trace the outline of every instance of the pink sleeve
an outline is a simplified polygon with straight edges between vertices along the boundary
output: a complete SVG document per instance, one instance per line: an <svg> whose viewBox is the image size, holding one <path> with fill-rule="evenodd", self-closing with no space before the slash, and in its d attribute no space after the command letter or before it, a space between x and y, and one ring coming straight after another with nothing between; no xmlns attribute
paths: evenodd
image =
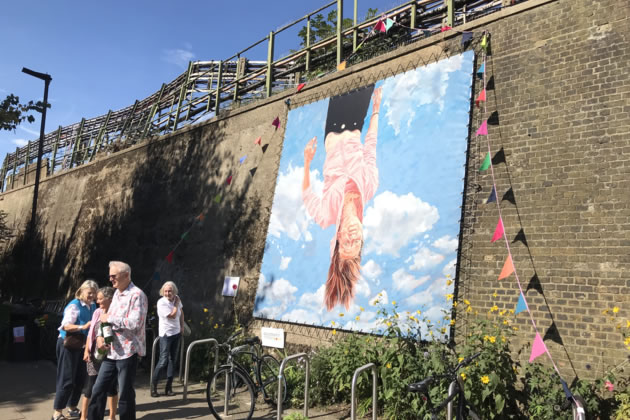
<svg viewBox="0 0 630 420"><path fill-rule="evenodd" d="M378 169L376 161L376 156L377 134L376 130L368 130L365 139L363 150L363 159L364 165L362 169L364 182L364 204L373 197L378 187Z"/></svg>
<svg viewBox="0 0 630 420"><path fill-rule="evenodd" d="M328 204L315 194L310 185L306 190L302 192L302 198L308 213L322 228L325 228L336 223L336 214L334 210L330 208L330 200L328 200Z"/></svg>
<svg viewBox="0 0 630 420"><path fill-rule="evenodd" d="M93 341L96 337L96 327L97 323L100 324L100 321L99 321L101 313L101 309L99 308L97 309L96 309L92 317L89 330L88 332L86 344L89 352L91 351L91 345Z"/></svg>

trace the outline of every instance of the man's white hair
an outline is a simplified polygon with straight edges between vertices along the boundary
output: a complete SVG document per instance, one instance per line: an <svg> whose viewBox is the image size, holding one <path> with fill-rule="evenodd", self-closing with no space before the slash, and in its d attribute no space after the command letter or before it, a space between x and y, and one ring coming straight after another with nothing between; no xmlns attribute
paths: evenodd
<svg viewBox="0 0 630 420"><path fill-rule="evenodd" d="M110 261L109 264L109 268L113 267L118 268L119 272L120 273L124 272L129 274L129 279L131 279L131 267L126 263L119 261Z"/></svg>

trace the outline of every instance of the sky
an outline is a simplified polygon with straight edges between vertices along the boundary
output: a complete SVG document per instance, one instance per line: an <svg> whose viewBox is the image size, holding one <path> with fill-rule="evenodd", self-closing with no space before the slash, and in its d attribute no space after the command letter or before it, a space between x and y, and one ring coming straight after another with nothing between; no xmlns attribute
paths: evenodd
<svg viewBox="0 0 630 420"><path fill-rule="evenodd" d="M43 99L43 82L21 72L23 66L52 76L48 99L52 107L46 115L46 132L90 118L132 105L136 99L142 99L159 90L162 83L168 83L184 72L189 61L223 60L267 36L269 32L300 18L326 4L327 0L211 1L193 0L181 3L159 0L142 0L124 1L34 0L3 2L0 12L0 38L4 47L0 64L0 101L10 94L19 95L21 102ZM39 137L40 119L36 114L36 122L21 124L15 132L0 131L0 159L15 148ZM299 49L298 31L304 24L298 24L292 29L283 32L276 37L275 59L288 55L291 49ZM376 8L382 12L401 4L404 0L359 0L358 18L364 17L368 8ZM267 46L265 42L246 57L252 60L266 60ZM352 18L353 1L344 0L344 17Z"/></svg>
<svg viewBox="0 0 630 420"><path fill-rule="evenodd" d="M311 137L318 136L318 147L310 168L311 185L320 197L324 182L322 170L326 156L323 139L329 98L294 109L289 112L284 143L257 293L259 303L253 312L256 316L280 320L366 331L380 330L377 301L390 309L394 301L401 314L421 312L436 325L451 309L452 301L446 296L452 293L457 253L467 141L473 60L473 52L466 53L380 81L375 85L383 88L377 142L378 187L374 197L365 204L363 221L364 233L360 279L357 284L355 299L348 309L340 304L328 312L323 303L324 288L330 261L330 241L335 233L335 225L322 229L309 214L302 202L302 181L304 169L304 147ZM368 111L362 133L364 139L372 111Z"/></svg>

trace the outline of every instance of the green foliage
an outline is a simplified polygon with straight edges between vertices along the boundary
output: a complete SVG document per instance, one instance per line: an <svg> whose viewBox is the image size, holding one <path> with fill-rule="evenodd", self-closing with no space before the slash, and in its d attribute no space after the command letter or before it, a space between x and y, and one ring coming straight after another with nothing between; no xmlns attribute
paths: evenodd
<svg viewBox="0 0 630 420"><path fill-rule="evenodd" d="M32 100L25 104L21 104L18 97L10 93L0 104L0 130L15 130L19 124L25 121L25 120L31 123L35 121L35 117L28 113L32 111L43 113L44 105L42 101L37 101L35 104ZM51 104L46 104L49 109Z"/></svg>
<svg viewBox="0 0 630 420"><path fill-rule="evenodd" d="M623 392L617 393L614 398L619 405L614 413L612 418L616 420L625 420L630 419L630 388L626 388Z"/></svg>
<svg viewBox="0 0 630 420"><path fill-rule="evenodd" d="M283 420L309 420L309 418L300 413L292 413L288 415L283 417Z"/></svg>

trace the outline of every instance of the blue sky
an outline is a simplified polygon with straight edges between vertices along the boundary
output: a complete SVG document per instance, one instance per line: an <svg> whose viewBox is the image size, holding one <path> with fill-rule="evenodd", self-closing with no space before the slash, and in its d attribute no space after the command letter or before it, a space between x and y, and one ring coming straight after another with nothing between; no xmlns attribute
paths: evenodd
<svg viewBox="0 0 630 420"><path fill-rule="evenodd" d="M445 295L453 292L453 284L447 285L446 276L453 276L456 261L462 196L473 59L472 51L377 82L383 89L377 145L377 163L379 170L379 186L373 199L366 204L363 221L365 240L363 249L361 279L357 284L354 304L348 309L338 306L328 313L323 304L323 294L330 258L329 242L335 231L334 225L322 230L306 212L301 199L304 146L313 135L323 140L328 99L290 110L257 295L264 298L254 315L296 322L330 326L332 320L344 328L368 330L378 328L375 301L380 294L381 304L396 301L401 312L422 310L435 324L451 306ZM316 191L323 188L322 170L326 154L320 146L311 165L311 183ZM369 125L365 122L362 139Z"/></svg>
<svg viewBox="0 0 630 420"><path fill-rule="evenodd" d="M326 4L326 0L218 1L195 0L179 3L161 0L105 1L87 1L69 0L55 1L4 1L0 13L0 38L4 47L0 67L0 99L13 92L24 102L41 99L43 94L43 82L20 72L23 66L52 75L49 98L53 108L47 113L46 131L78 122L83 118L92 118L133 104L136 99L142 99L159 90L162 83L171 81L184 71L189 61L226 59L264 37L271 31L293 21ZM21 125L15 132L0 131L0 159L26 141L39 138L40 121L38 117L34 123ZM299 47L298 27L277 35L276 59ZM359 0L359 16L363 17L369 7L388 10L403 2L390 0ZM254 60L266 60L267 45L263 43L246 58ZM352 1L346 0L344 4L344 17L352 17Z"/></svg>

